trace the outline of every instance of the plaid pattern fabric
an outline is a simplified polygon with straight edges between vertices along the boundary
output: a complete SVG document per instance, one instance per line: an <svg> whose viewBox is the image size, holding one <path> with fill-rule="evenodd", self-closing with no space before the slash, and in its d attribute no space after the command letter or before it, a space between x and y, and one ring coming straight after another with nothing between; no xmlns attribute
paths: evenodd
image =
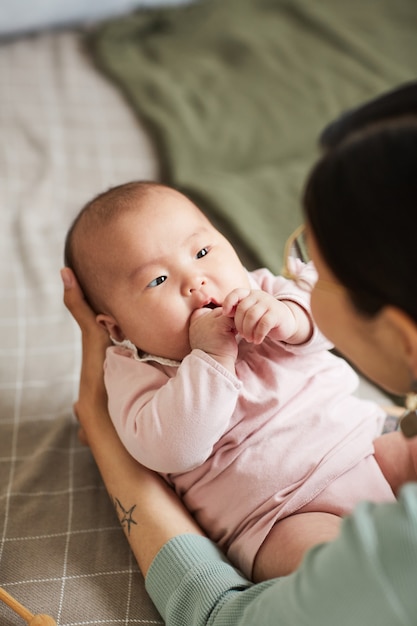
<svg viewBox="0 0 417 626"><path fill-rule="evenodd" d="M50 613L60 626L135 624L163 624L145 591L142 578L88 449L78 443L71 406L77 394L80 358L80 332L63 305L59 270L62 264L64 238L71 220L86 201L107 187L136 178L158 178L158 167L148 138L119 93L95 69L81 46L81 32L65 31L38 35L2 43L0 51L0 240L0 585L33 613ZM23 620L0 602L0 622L3 626L20 625Z"/></svg>

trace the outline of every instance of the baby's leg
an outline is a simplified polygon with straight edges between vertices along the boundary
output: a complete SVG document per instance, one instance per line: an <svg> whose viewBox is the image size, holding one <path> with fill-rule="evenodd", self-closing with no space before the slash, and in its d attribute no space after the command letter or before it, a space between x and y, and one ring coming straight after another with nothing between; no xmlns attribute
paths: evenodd
<svg viewBox="0 0 417 626"><path fill-rule="evenodd" d="M386 479L390 485L395 495L398 495L398 491L406 482L415 481L417 478L417 437L411 439L407 439L399 432L392 432L379 437L374 441L375 457Z"/></svg>
<svg viewBox="0 0 417 626"><path fill-rule="evenodd" d="M277 522L261 546L256 556L252 576L255 582L289 574L298 567L306 551L311 547L319 543L331 541L338 535L341 518L330 513L314 512L307 512L292 515Z"/></svg>

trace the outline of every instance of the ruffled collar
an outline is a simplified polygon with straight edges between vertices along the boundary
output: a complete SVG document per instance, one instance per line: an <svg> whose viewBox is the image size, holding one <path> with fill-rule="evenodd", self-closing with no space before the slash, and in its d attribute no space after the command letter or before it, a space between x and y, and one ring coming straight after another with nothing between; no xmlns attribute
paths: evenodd
<svg viewBox="0 0 417 626"><path fill-rule="evenodd" d="M174 366L178 367L180 365L180 361L178 361L154 355L140 351L128 338L120 342L114 338L110 336L112 343L116 346L124 348L130 351L134 359L141 362L146 362L153 361L158 363L162 365L170 366Z"/></svg>

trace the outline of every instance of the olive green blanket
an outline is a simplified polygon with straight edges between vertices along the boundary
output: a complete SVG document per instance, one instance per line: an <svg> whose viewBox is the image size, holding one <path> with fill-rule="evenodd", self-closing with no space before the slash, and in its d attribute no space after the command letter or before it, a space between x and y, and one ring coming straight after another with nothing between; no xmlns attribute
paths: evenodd
<svg viewBox="0 0 417 626"><path fill-rule="evenodd" d="M316 139L321 128L340 112L385 89L415 78L417 66L417 1L413 0L201 0L193 4L169 9L147 10L102 25L88 36L89 49L99 67L120 86L142 122L148 127L159 153L162 180L190 194L238 246L248 266L261 264L279 272L284 240L301 219L300 199L304 179L317 154Z"/></svg>

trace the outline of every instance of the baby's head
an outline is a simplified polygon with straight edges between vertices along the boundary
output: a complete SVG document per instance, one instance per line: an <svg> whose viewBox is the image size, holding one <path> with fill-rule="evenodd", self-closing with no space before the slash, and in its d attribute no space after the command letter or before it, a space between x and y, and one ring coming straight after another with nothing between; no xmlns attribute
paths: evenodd
<svg viewBox="0 0 417 626"><path fill-rule="evenodd" d="M117 245L112 252L112 259L106 252L104 243L120 219L127 215L135 206L138 211L152 190L157 187L158 183L144 181L123 184L112 188L96 196L83 207L73 222L67 234L64 254L65 264L73 270L83 291L85 297L96 314L107 311L108 289L111 283L111 271L110 264L118 263L113 253L117 252Z"/></svg>
<svg viewBox="0 0 417 626"><path fill-rule="evenodd" d="M221 305L226 295L236 287L249 287L247 274L232 246L190 199L174 189L155 182L131 182L113 188L97 196L82 209L68 232L65 247L65 264L74 271L88 301L96 313L98 323L106 327L110 335L117 340L128 339L144 352L180 361L190 350L188 335L190 317L194 310L209 305Z"/></svg>

